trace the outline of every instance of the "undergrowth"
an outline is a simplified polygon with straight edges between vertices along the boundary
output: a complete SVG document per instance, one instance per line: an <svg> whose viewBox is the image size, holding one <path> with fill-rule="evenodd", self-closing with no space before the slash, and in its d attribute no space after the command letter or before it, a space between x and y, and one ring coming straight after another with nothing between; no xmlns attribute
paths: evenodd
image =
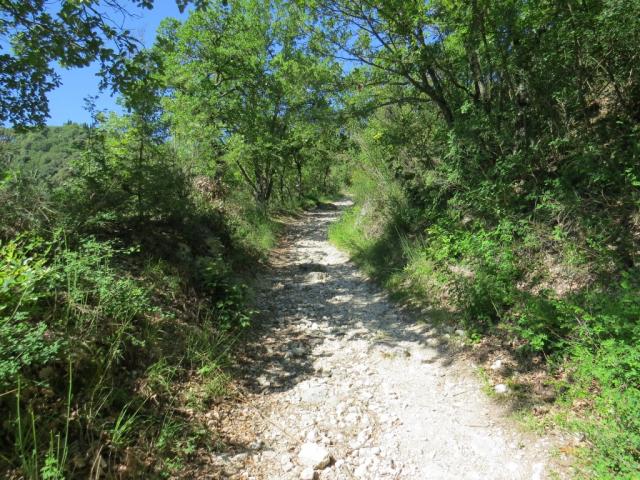
<svg viewBox="0 0 640 480"><path fill-rule="evenodd" d="M595 240L588 246L532 220L506 216L497 223L489 224L459 218L454 210L427 223L420 223L420 211L411 207L404 193L378 169L365 169L354 174L351 190L355 203L330 229L330 239L349 253L365 272L384 285L399 298L417 304L431 312L432 319L457 323L464 326L473 342L491 336L507 346L519 363L517 371L526 372L541 359L545 360L550 383L555 389L552 422L586 438L576 451L580 459L576 467L577 477L602 478L634 478L640 466L640 378L639 277L632 269L610 270L613 260L609 250L599 248ZM533 403L524 400L520 412L524 416Z"/></svg>
<svg viewBox="0 0 640 480"><path fill-rule="evenodd" d="M2 457L2 469L9 477L46 478L90 477L171 473L165 462L189 455L187 451L175 451L174 444L192 439L194 446L206 447L207 436L196 431L207 428L175 412L189 395L191 404L200 408L226 395L229 378L224 367L237 328L247 323L250 315L245 306L245 289L239 281L229 281L229 270L215 254L191 258L197 269L188 273L162 259L153 258L134 248L120 249L115 243L86 238L72 248L61 238L36 242L10 241L0 247L1 362L0 377L2 410L8 413L2 426L1 451L14 453ZM169 442L145 451L168 422L182 423Z"/></svg>
<svg viewBox="0 0 640 480"><path fill-rule="evenodd" d="M135 211L127 197L105 194L103 204L77 202L77 196L91 197L105 185L94 185L78 172L60 188L47 189L28 209L15 186L19 173L0 184L0 194L25 207L28 215L9 210L0 213L0 409L3 413L0 429L0 474L5 478L52 479L75 478L168 478L197 476L198 457L227 448L218 426L207 414L218 404L233 395L230 365L234 344L251 322L251 280L256 268L276 242L282 225L276 218L316 204L321 199L310 197L265 209L245 195L230 197L223 207L205 199L197 189L182 197L175 192L190 191L186 177L169 169L168 177L156 180L176 195L156 213ZM41 187L31 183L25 193Z"/></svg>

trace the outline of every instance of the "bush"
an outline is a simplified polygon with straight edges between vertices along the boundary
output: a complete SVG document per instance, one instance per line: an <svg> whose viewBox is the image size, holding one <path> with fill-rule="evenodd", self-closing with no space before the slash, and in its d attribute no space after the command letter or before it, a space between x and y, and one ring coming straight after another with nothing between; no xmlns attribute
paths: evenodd
<svg viewBox="0 0 640 480"><path fill-rule="evenodd" d="M352 253L354 260L398 295L422 306L432 307L434 313L447 304L454 307L454 318L464 322L472 338L489 333L516 341L516 357L524 361L542 353L549 361L548 368L570 373L557 386L564 403L569 426L585 434L591 448L584 450L584 475L597 478L632 478L640 463L640 426L637 413L640 408L640 323L640 279L635 271L622 269L616 259L616 250L603 245L603 237L591 237L586 245L557 225L551 228L531 218L504 215L497 220L462 212L458 203L451 209L422 211L411 204L398 213L403 195L398 192L397 179L384 176L375 181L372 175L359 171L352 176L356 205L330 228L330 239ZM589 274L572 288L560 293L554 283L586 268ZM543 261L550 257L558 264L554 272L549 271ZM586 405L577 416L571 414L575 404ZM554 277L559 270L562 278Z"/></svg>
<svg viewBox="0 0 640 480"><path fill-rule="evenodd" d="M19 240L0 244L0 388L15 384L17 378L25 368L42 366L55 357L61 343L52 337L52 333L43 319L43 313L41 309L41 301L49 296L43 286L52 272L46 265L46 258L39 252L45 246L41 240L33 239L29 244Z"/></svg>
<svg viewBox="0 0 640 480"><path fill-rule="evenodd" d="M565 397L570 406L575 399L586 399L589 405L588 418L573 418L570 424L574 429L584 432L595 448L583 452L589 472L599 478L632 478L637 473L640 462L640 419L638 415L640 408L640 356L636 344L627 344L618 340L610 339L604 341L597 349L589 349L579 345L575 347L572 353L576 370L574 382Z"/></svg>

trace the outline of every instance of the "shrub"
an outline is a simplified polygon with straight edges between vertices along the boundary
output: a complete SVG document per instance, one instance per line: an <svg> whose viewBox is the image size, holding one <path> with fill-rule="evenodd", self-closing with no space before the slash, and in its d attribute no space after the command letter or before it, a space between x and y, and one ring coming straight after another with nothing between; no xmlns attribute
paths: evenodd
<svg viewBox="0 0 640 480"><path fill-rule="evenodd" d="M43 254L39 252L46 246L41 240L34 238L29 243L19 240L0 244L0 386L4 387L15 382L18 376L24 368L44 365L55 356L60 346L60 342L51 337L51 333L43 319L43 313L40 308L41 301L50 295L42 287L52 271L46 265L46 260Z"/></svg>

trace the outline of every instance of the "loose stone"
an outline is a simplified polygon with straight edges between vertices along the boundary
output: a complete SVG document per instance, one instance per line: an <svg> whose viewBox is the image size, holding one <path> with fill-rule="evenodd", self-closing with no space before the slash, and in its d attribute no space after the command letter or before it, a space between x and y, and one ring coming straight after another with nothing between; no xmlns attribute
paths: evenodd
<svg viewBox="0 0 640 480"><path fill-rule="evenodd" d="M324 447L315 443L304 443L301 448L298 457L299 462L304 466L310 467L313 469L322 469L329 465L331 458L328 450Z"/></svg>
<svg viewBox="0 0 640 480"><path fill-rule="evenodd" d="M303 469L300 476L300 480L314 480L316 477L314 469L312 467L308 467L304 469Z"/></svg>
<svg viewBox="0 0 640 480"><path fill-rule="evenodd" d="M510 390L508 386L504 384L498 384L494 387L494 391L498 394L505 394L509 392Z"/></svg>

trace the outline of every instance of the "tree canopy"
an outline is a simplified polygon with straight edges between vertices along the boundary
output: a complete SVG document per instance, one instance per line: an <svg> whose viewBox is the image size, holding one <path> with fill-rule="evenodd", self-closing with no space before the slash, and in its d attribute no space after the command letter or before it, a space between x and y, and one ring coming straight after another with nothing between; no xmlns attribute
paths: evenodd
<svg viewBox="0 0 640 480"><path fill-rule="evenodd" d="M249 277L278 239L280 214L318 205L328 196L348 191L356 203L331 230L332 238L390 290L469 333L468 345L481 344L510 356L519 396L553 405L574 419L566 423L588 436L591 459L579 468L594 478L632 478L640 464L640 389L640 269L640 2L631 0L242 0L176 1L182 9L193 5L187 20L165 19L151 48L144 48L114 19L130 6L152 9L153 0L67 0L63 2L0 0L0 121L13 127L0 130L0 408L11 415L0 427L0 471L16 478L86 478L102 468L115 478L127 468L131 453L145 453L139 476L177 472L195 453L208 451L194 415L178 425L172 415L204 407L217 398L227 373L209 348L250 323ZM99 62L103 87L117 91L124 113L100 112L89 102L91 124L43 128L48 113L47 94L60 83L55 68L76 68ZM146 423L137 437L124 427L136 423L138 411ZM539 375L546 380L534 385L517 382ZM83 462L82 449L93 452L92 465ZM83 381L69 387L77 370ZM536 397L537 387L554 394Z"/></svg>
<svg viewBox="0 0 640 480"><path fill-rule="evenodd" d="M132 0L129 4L116 0L69 0L60 2L55 6L44 0L3 0L0 6L0 123L9 122L16 126L30 126L43 124L48 116L48 103L47 94L60 84L60 79L53 68L56 61L62 68L85 67L96 61L100 63L103 86L111 86L117 89L116 84L126 77L126 59L140 48L140 44L130 31L120 27L120 21L129 14L127 9L130 5L147 9L153 8L154 0ZM175 0L182 12L190 2L203 7L203 1Z"/></svg>

